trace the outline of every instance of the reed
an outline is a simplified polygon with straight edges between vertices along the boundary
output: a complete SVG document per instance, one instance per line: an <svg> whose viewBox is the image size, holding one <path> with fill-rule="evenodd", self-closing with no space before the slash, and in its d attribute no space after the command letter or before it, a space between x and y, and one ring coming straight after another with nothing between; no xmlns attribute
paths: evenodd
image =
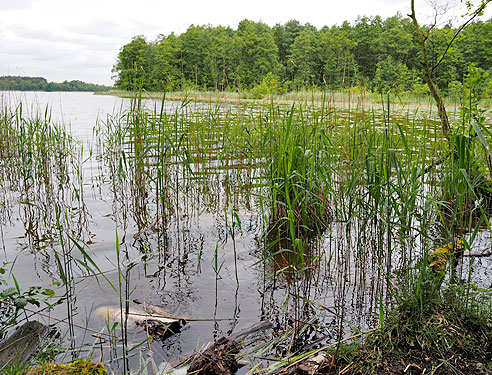
<svg viewBox="0 0 492 375"><path fill-rule="evenodd" d="M94 185L105 186L115 229L115 254L110 258L117 281L112 281L91 251L90 214L85 204L87 190L97 196L96 188L88 188L81 161L84 150L70 135L69 129L52 124L48 109L43 118L26 119L22 107L2 113L0 125L0 187L7 197L19 194L22 219L35 249L50 249L56 261L54 273L63 283L70 318L76 311L77 277L101 277L110 284L122 312L128 308L132 291L131 274L138 265L155 272L148 277L180 280L186 272L211 277L215 282L215 299L219 302L223 283L234 281L240 291L245 257L257 266L263 297L268 302L263 314L274 317L285 330L265 346L247 354L256 359L276 352L295 360L316 327L334 342L342 342L342 331L354 328L347 321L353 305L365 305L385 330L392 325L392 307L403 306L415 320L445 300L444 286L475 313L486 314L477 307L478 292L469 281L461 284L453 282L470 275L470 266L459 253L438 278L432 271L427 254L446 243L462 239L470 250L479 231L489 230L490 178L490 130L473 115L466 115L450 144L441 138L432 114L394 107L401 99L392 91L374 109L367 108L369 94L317 92L304 93L298 103L285 105L272 100L231 106L215 100L203 105L188 92L180 102L169 101L166 93L150 106L141 90L134 97L128 109L105 119L94 129L94 148L88 156L96 160L100 172ZM127 340L116 356L125 373L131 372L132 345ZM202 215L215 222L209 231L200 229ZM0 212L8 212L14 204L5 197L0 202ZM319 300L329 297L334 306L320 309ZM324 330L319 323L334 319L333 328ZM241 241L252 241L253 250L244 251ZM123 312L120 321L123 337L127 335ZM338 344L335 356L342 356L343 348ZM344 101L343 109L334 105L339 99Z"/></svg>

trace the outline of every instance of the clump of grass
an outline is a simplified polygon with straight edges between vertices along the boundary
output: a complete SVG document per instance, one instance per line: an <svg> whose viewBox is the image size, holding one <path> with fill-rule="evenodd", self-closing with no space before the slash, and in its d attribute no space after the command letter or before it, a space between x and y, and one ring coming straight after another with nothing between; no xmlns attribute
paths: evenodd
<svg viewBox="0 0 492 375"><path fill-rule="evenodd" d="M289 233L287 237L293 239L306 237L310 233L318 233L325 228L331 217L330 199L331 179L329 168L330 150L314 121L306 115L301 107L297 112L293 106L287 116L277 117L274 111L270 111L272 119L271 124L264 135L267 139L268 165L266 171L270 188L271 200L271 227L284 233Z"/></svg>
<svg viewBox="0 0 492 375"><path fill-rule="evenodd" d="M492 370L492 325L490 300L480 298L480 292L473 291L473 285L459 286L450 286L441 294L432 273L421 269L426 275L423 282L421 273L414 281L414 287L385 318L383 327L367 335L364 341L341 345L333 366L324 369L327 374L335 374L344 369L344 374L397 374L410 372L442 374L454 373L473 374L487 374ZM334 351L328 351L327 356L335 355ZM424 299L415 298L419 296Z"/></svg>
<svg viewBox="0 0 492 375"><path fill-rule="evenodd" d="M449 237L458 236L468 231L492 212L492 185L484 172L481 163L484 159L484 155L481 155L481 148L472 136L460 133L454 136L449 156L440 171L442 177L439 188L438 197L442 203L439 207L443 225L447 229Z"/></svg>
<svg viewBox="0 0 492 375"><path fill-rule="evenodd" d="M472 229L475 225L484 223L489 226L488 219L492 213L492 153L490 145L492 140L492 135L487 124L486 109L479 107L481 96L478 89L484 78L481 71L473 66L470 66L468 75L465 80L465 92L463 104L460 108L460 122L455 125L450 138L448 155L442 169L441 197L444 202L442 209L443 221L452 234L463 233Z"/></svg>

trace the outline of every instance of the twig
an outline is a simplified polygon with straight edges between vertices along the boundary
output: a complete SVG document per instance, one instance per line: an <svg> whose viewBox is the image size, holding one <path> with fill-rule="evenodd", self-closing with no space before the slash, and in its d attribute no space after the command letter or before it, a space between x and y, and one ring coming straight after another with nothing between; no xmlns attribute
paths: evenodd
<svg viewBox="0 0 492 375"><path fill-rule="evenodd" d="M446 48L444 52L438 62L432 67L431 71L434 72L434 71L441 63L446 56L447 53L451 46L454 41L467 25L472 21L478 16L480 15L490 1L491 0L487 0L487 1L481 4L470 18L464 23L463 23L455 33L453 37L449 43L448 43Z"/></svg>
<svg viewBox="0 0 492 375"><path fill-rule="evenodd" d="M233 320L237 320L234 318L195 318L197 319L182 317L177 317L169 313L163 309L159 306L155 305L149 303L144 300L138 299L134 299L133 302L137 304L142 304L145 310L149 308L159 315L155 315L152 313L148 313L150 316L167 318L179 320L190 321L218 321ZM134 313L130 313L132 315L136 315L147 316L149 315Z"/></svg>
<svg viewBox="0 0 492 375"><path fill-rule="evenodd" d="M237 320L234 318L194 318L178 317L172 316L168 314L163 315L159 314L156 314L148 312L149 313L145 313L131 312L131 311L127 313L128 315L139 316L150 318L154 317L155 318L162 318L179 320L190 321L224 321Z"/></svg>
<svg viewBox="0 0 492 375"><path fill-rule="evenodd" d="M324 309L328 311L337 317L343 320L343 317L333 310L322 304L318 302L317 303L318 305Z"/></svg>

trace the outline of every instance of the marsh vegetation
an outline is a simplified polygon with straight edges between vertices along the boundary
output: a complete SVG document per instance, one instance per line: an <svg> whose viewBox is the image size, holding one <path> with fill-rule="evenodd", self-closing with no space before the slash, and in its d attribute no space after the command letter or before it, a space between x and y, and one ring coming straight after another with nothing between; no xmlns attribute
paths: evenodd
<svg viewBox="0 0 492 375"><path fill-rule="evenodd" d="M0 123L0 223L7 288L2 292L3 335L26 319L41 320L53 330L39 361L67 361L81 357L103 362L114 373L164 372L203 344L260 321L269 321L273 327L245 343L238 354L248 365L244 373L276 371L331 346L333 367L349 358L342 342L379 327L399 349L412 330L410 325L398 325L399 317L416 325L424 319L448 319L446 305L464 321L472 320L490 334L491 299L490 256L474 257L491 248L491 137L487 113L480 105L474 86L483 78L479 70L469 70L465 102L452 118L453 137L445 138L434 110L404 105L394 108L399 96L391 90L377 106L367 106L346 96L349 109L337 107L326 91L317 100L288 103L201 103L188 96L183 101L143 100L140 91L84 130L54 121L49 107L31 111L27 103L4 101ZM189 323L165 340L130 323L126 311L136 308L136 298L164 308L171 316L187 319ZM426 354L446 344L423 335L409 346ZM490 367L490 335L473 361ZM446 259L437 267L430 254L449 243ZM95 314L98 308L112 305L120 314L112 317ZM462 351L471 358L472 345Z"/></svg>

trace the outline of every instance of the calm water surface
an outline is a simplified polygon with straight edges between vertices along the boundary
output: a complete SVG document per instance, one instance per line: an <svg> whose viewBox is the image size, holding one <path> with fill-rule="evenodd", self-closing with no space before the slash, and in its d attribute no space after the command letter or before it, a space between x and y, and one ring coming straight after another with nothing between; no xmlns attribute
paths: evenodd
<svg viewBox="0 0 492 375"><path fill-rule="evenodd" d="M318 258L311 270L296 276L275 272L290 261L280 256L263 263L265 222L258 196L262 189L257 171L239 163L233 168L220 168L214 161L197 159L190 167L195 172L193 176L179 171L169 181L178 181L181 187L169 190L168 203L172 208L165 230L155 230L153 223L158 213L146 193L140 198L147 204L141 213L125 192L128 187L124 180L117 184L110 178L111 168L105 159L97 130L131 106L131 100L108 96L96 96L91 93L0 93L1 101L13 107L22 101L23 111L29 115L49 116L53 122L65 125L76 140L76 147L82 160L78 172L80 184L71 179L66 191L77 191L82 200L71 197L65 211L71 222L68 227L79 226L77 241L106 276L94 278L77 261L85 258L73 242L65 244L70 250L71 272L75 279L71 292L73 310L69 312L77 325L99 331L106 331L107 321L94 313L97 308L105 306L120 307L120 296L128 299L132 307L139 308L130 301L141 299L162 307L175 316L198 319L224 318L226 320L194 321L187 324L177 336L166 340L152 339L150 345L155 363L172 360L193 351L197 346L261 320L270 320L278 332L315 317L320 326L305 331L296 340L322 345L333 341L337 336L339 320L327 310L320 314L318 302L340 314L345 303L345 329L364 329L374 325L375 293L380 283L377 265L358 257L351 250L365 240L369 247L375 240L355 227L348 237L344 225L334 224L321 239L312 244L312 255ZM1 221L1 260L12 265L12 272L23 287L34 285L49 286L60 279L56 253L62 254L52 222L36 224L35 233L55 232L50 240L33 236L25 205L15 200L20 198L15 192L5 192L13 203ZM78 327L75 331L76 346L85 345L84 352L93 351L95 359L100 355L99 340ZM209 108L207 104L190 103L185 108L178 102L166 102L164 111L168 113ZM140 327L129 326L129 349L145 340L146 334ZM120 353L105 346L102 355L116 368L121 365ZM52 315L62 319L67 315L66 302L52 310ZM54 325L63 335L67 330L66 325L45 319L46 323ZM146 108L160 110L160 101L143 101ZM482 279L490 268L489 264L477 267ZM131 367L136 368L141 360L136 355L131 361ZM142 345L144 359L149 357L148 345ZM247 186L260 186L254 195ZM66 289L58 287L56 295L62 296ZM289 349L286 343L279 351Z"/></svg>

